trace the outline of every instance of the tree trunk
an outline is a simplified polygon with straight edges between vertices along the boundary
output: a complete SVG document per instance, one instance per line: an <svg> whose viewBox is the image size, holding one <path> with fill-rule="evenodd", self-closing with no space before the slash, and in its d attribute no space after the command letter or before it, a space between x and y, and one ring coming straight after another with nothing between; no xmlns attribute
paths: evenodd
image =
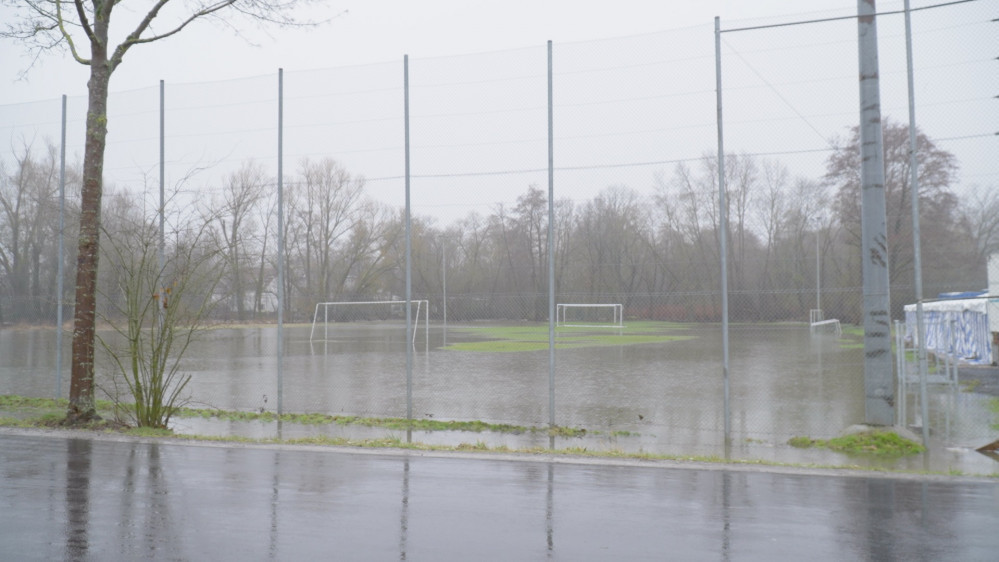
<svg viewBox="0 0 999 562"><path fill-rule="evenodd" d="M95 33L106 40L92 42L91 76L88 85L88 107L78 248L71 378L69 406L65 423L70 425L85 423L97 418L94 397L94 364L96 309L96 290L98 269L104 158L107 130L107 100L111 71L107 60L106 41L107 31L106 24L99 19L95 23Z"/></svg>

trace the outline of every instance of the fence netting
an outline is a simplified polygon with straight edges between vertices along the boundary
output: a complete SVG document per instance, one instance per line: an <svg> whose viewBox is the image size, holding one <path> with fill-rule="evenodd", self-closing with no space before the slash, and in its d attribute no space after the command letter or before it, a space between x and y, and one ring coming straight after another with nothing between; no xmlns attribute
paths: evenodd
<svg viewBox="0 0 999 562"><path fill-rule="evenodd" d="M724 441L718 133L713 24L632 37L552 45L553 253L549 256L548 48L534 48L265 75L221 82L161 85L111 95L105 176L104 247L127 236L155 236L153 225L159 221L160 104L164 109L166 252L195 244L221 268L217 286L189 296L212 302L211 324L185 358L192 406L271 412L278 407L275 318L279 291L284 294L283 410L374 417L413 417L547 427L553 389L555 425L586 429L607 446L672 453L717 451ZM808 22L728 28L720 21L728 260L732 441L783 447L792 436L831 437L864 419L862 306L856 19L818 18ZM993 14L988 1L929 6L912 11L923 295L985 290L987 257L999 247ZM0 188L0 393L46 396L69 388L53 389L53 325L57 314L59 100L0 106L0 137L7 139ZM903 16L890 1L878 18L892 318L906 323L904 306L915 302L906 51ZM994 394L960 381L969 366L939 350L939 362L955 360L956 383L934 387L932 427L965 446L994 432ZM402 306L336 319L321 340L310 335L316 303L406 299L406 149L410 174L411 298L428 301L429 329L408 342ZM68 98L64 317L71 320L85 98ZM553 383L550 387L548 274L552 263L557 303L621 305L624 324L558 328ZM115 255L105 250L101 267L102 323L120 322ZM897 356L901 424L920 425L910 378L911 340ZM406 345L414 349L409 405ZM277 265L283 254L286 284L278 288ZM279 101L282 175L278 178ZM278 233L279 186L284 230Z"/></svg>

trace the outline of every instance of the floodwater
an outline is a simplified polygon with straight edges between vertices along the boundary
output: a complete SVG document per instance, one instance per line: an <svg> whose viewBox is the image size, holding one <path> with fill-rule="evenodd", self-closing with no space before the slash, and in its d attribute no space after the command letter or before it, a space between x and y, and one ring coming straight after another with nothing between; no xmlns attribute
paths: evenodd
<svg viewBox="0 0 999 562"><path fill-rule="evenodd" d="M555 446L687 455L724 455L724 397L721 333L718 325L693 325L663 329L691 339L659 343L557 350L554 387L555 423L588 430L584 438L558 438ZM404 418L407 414L406 332L398 323L333 324L326 340L310 341L310 325L285 326L280 391L275 325L206 330L184 358L183 371L192 377L186 392L191 406L250 411L277 411L279 398L284 412ZM863 349L858 339L830 334L812 334L801 324L733 325L730 332L731 455L740 458L825 464L849 464L856 461L821 449L795 450L786 445L791 437L829 438L864 420ZM546 428L549 420L549 351L490 353L442 349L444 344L484 338L474 324L416 330L412 371L412 416L440 420L471 420ZM971 450L995 439L987 397L970 391L932 394L931 429L940 451L931 469L949 470L956 464L986 473L998 470L995 461ZM0 394L51 396L56 392L54 331L41 329L0 329ZM264 437L283 430L283 437L321 433L366 437L401 436L383 428L310 426L275 429L274 424L176 420L176 430L203 433L236 433ZM479 442L521 448L551 444L544 431L519 435L488 433L456 434L419 432L411 438L420 442L450 444ZM69 339L67 334L61 395L69 393ZM106 367L99 369L100 387L113 389ZM910 396L910 412L917 402Z"/></svg>

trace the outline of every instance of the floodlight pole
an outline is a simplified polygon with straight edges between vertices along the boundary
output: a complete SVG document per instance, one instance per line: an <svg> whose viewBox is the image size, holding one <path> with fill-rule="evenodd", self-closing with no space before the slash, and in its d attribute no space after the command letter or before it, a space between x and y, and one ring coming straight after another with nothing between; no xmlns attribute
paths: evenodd
<svg viewBox="0 0 999 562"><path fill-rule="evenodd" d="M891 343L888 249L882 123L880 107L879 72L875 0L858 0L858 12L860 115L861 190L863 306L864 332L865 423L878 426L889 426L894 424L894 397Z"/></svg>

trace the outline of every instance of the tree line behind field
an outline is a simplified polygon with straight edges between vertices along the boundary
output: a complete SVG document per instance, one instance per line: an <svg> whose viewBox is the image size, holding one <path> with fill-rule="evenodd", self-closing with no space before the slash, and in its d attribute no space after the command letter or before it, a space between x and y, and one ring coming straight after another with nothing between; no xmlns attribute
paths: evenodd
<svg viewBox="0 0 999 562"><path fill-rule="evenodd" d="M611 184L591 200L556 199L554 209L555 289L559 302L622 303L629 318L681 321L717 321L721 317L717 159L708 156L658 171L649 190ZM817 304L817 286L826 317L857 322L862 305L859 153L855 128L828 157L823 178L793 177L780 161L745 155L726 156L730 313L734 321L803 321ZM285 319L291 321L310 320L316 302L400 299L405 293L405 227L403 211L368 198L364 181L331 158L304 160L284 179ZM473 213L448 225L425 215L412 218L412 296L431 301L431 315L440 318L446 289L448 320L547 319L548 247L547 187L530 185L512 205L496 204L487 215ZM175 192L167 203L166 255L191 255L195 239L197 259L214 261L221 276L214 290L199 295L189 286L184 297L214 300L216 321L273 321L276 307L278 238L276 181L260 163L247 162L188 204ZM22 146L0 161L0 324L54 322L57 307L59 218L59 152L53 147ZM988 254L999 249L999 194L994 186L967 193L957 191L958 161L923 135L917 135L924 294L984 289ZM912 194L909 187L908 126L887 120L884 126L887 214L893 317L913 298ZM122 251L136 251L133 241L159 245L157 206L131 186L105 187L99 293L106 314L120 295ZM67 169L65 279L73 280L79 207L80 171ZM74 289L67 281L63 300L71 303ZM166 277L184 275L183 267L174 266Z"/></svg>

